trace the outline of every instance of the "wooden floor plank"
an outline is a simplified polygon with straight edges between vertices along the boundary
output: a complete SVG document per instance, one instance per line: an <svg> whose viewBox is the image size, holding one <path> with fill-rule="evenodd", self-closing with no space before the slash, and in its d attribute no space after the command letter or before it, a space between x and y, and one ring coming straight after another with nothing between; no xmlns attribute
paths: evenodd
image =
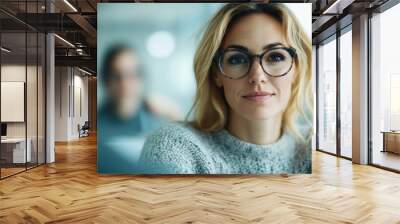
<svg viewBox="0 0 400 224"><path fill-rule="evenodd" d="M56 145L56 163L42 166L0 181L0 223L212 223L400 223L400 175L373 167L353 164L349 161L318 152L313 152L313 174L309 175L255 176L224 175L212 176L182 176L110 175L100 175L96 173L96 136L80 139L80 140Z"/></svg>

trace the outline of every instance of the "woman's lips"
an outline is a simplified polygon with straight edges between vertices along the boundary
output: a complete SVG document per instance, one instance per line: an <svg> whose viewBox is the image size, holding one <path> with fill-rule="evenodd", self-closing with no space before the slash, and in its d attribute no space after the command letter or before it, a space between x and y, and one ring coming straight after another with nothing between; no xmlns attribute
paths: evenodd
<svg viewBox="0 0 400 224"><path fill-rule="evenodd" d="M261 92L251 92L243 96L246 99L251 101L260 102L264 101L270 98L276 94L271 92L259 91Z"/></svg>

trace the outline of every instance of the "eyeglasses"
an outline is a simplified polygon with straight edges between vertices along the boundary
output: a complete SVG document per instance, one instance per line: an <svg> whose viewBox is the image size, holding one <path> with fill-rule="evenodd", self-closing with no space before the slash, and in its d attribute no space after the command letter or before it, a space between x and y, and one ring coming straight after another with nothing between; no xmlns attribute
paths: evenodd
<svg viewBox="0 0 400 224"><path fill-rule="evenodd" d="M214 58L216 62L221 73L228 78L233 79L239 79L245 77L249 73L254 57L257 57L262 68L265 73L270 76L275 77L280 77L285 75L289 73L293 65L294 59L297 55L295 49L291 47L276 47L267 50L262 53L258 55L249 53L247 50L235 48L227 48L223 50L218 52Z"/></svg>

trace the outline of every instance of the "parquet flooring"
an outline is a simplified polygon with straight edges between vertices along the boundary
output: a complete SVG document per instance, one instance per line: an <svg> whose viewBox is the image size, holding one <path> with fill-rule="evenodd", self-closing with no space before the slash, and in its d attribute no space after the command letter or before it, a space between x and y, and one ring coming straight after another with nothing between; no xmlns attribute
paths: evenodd
<svg viewBox="0 0 400 224"><path fill-rule="evenodd" d="M6 177L14 174L25 170L25 167L21 168L1 168L1 173L2 177Z"/></svg>
<svg viewBox="0 0 400 224"><path fill-rule="evenodd" d="M100 175L96 173L96 138L92 136L84 139L66 144L56 144L56 163L42 166L0 181L0 223L374 223L400 223L400 175L369 166L354 165L349 161L318 152L313 153L313 175L265 176L166 176Z"/></svg>

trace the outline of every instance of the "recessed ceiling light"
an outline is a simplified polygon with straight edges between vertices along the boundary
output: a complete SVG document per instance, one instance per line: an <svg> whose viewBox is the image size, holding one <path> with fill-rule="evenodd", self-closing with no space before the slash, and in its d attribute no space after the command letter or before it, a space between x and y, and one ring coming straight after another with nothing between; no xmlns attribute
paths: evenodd
<svg viewBox="0 0 400 224"><path fill-rule="evenodd" d="M69 0L64 0L64 1L74 12L78 12L78 10L69 2L67 1Z"/></svg>
<svg viewBox="0 0 400 224"><path fill-rule="evenodd" d="M60 36L56 34L53 35L68 45L74 48L75 48L75 45L74 45L65 39Z"/></svg>
<svg viewBox="0 0 400 224"><path fill-rule="evenodd" d="M1 51L3 51L7 53L10 53L12 51L4 47L1 47Z"/></svg>
<svg viewBox="0 0 400 224"><path fill-rule="evenodd" d="M91 73L85 70L78 67L78 71L79 70L84 73L90 76L93 75Z"/></svg>

